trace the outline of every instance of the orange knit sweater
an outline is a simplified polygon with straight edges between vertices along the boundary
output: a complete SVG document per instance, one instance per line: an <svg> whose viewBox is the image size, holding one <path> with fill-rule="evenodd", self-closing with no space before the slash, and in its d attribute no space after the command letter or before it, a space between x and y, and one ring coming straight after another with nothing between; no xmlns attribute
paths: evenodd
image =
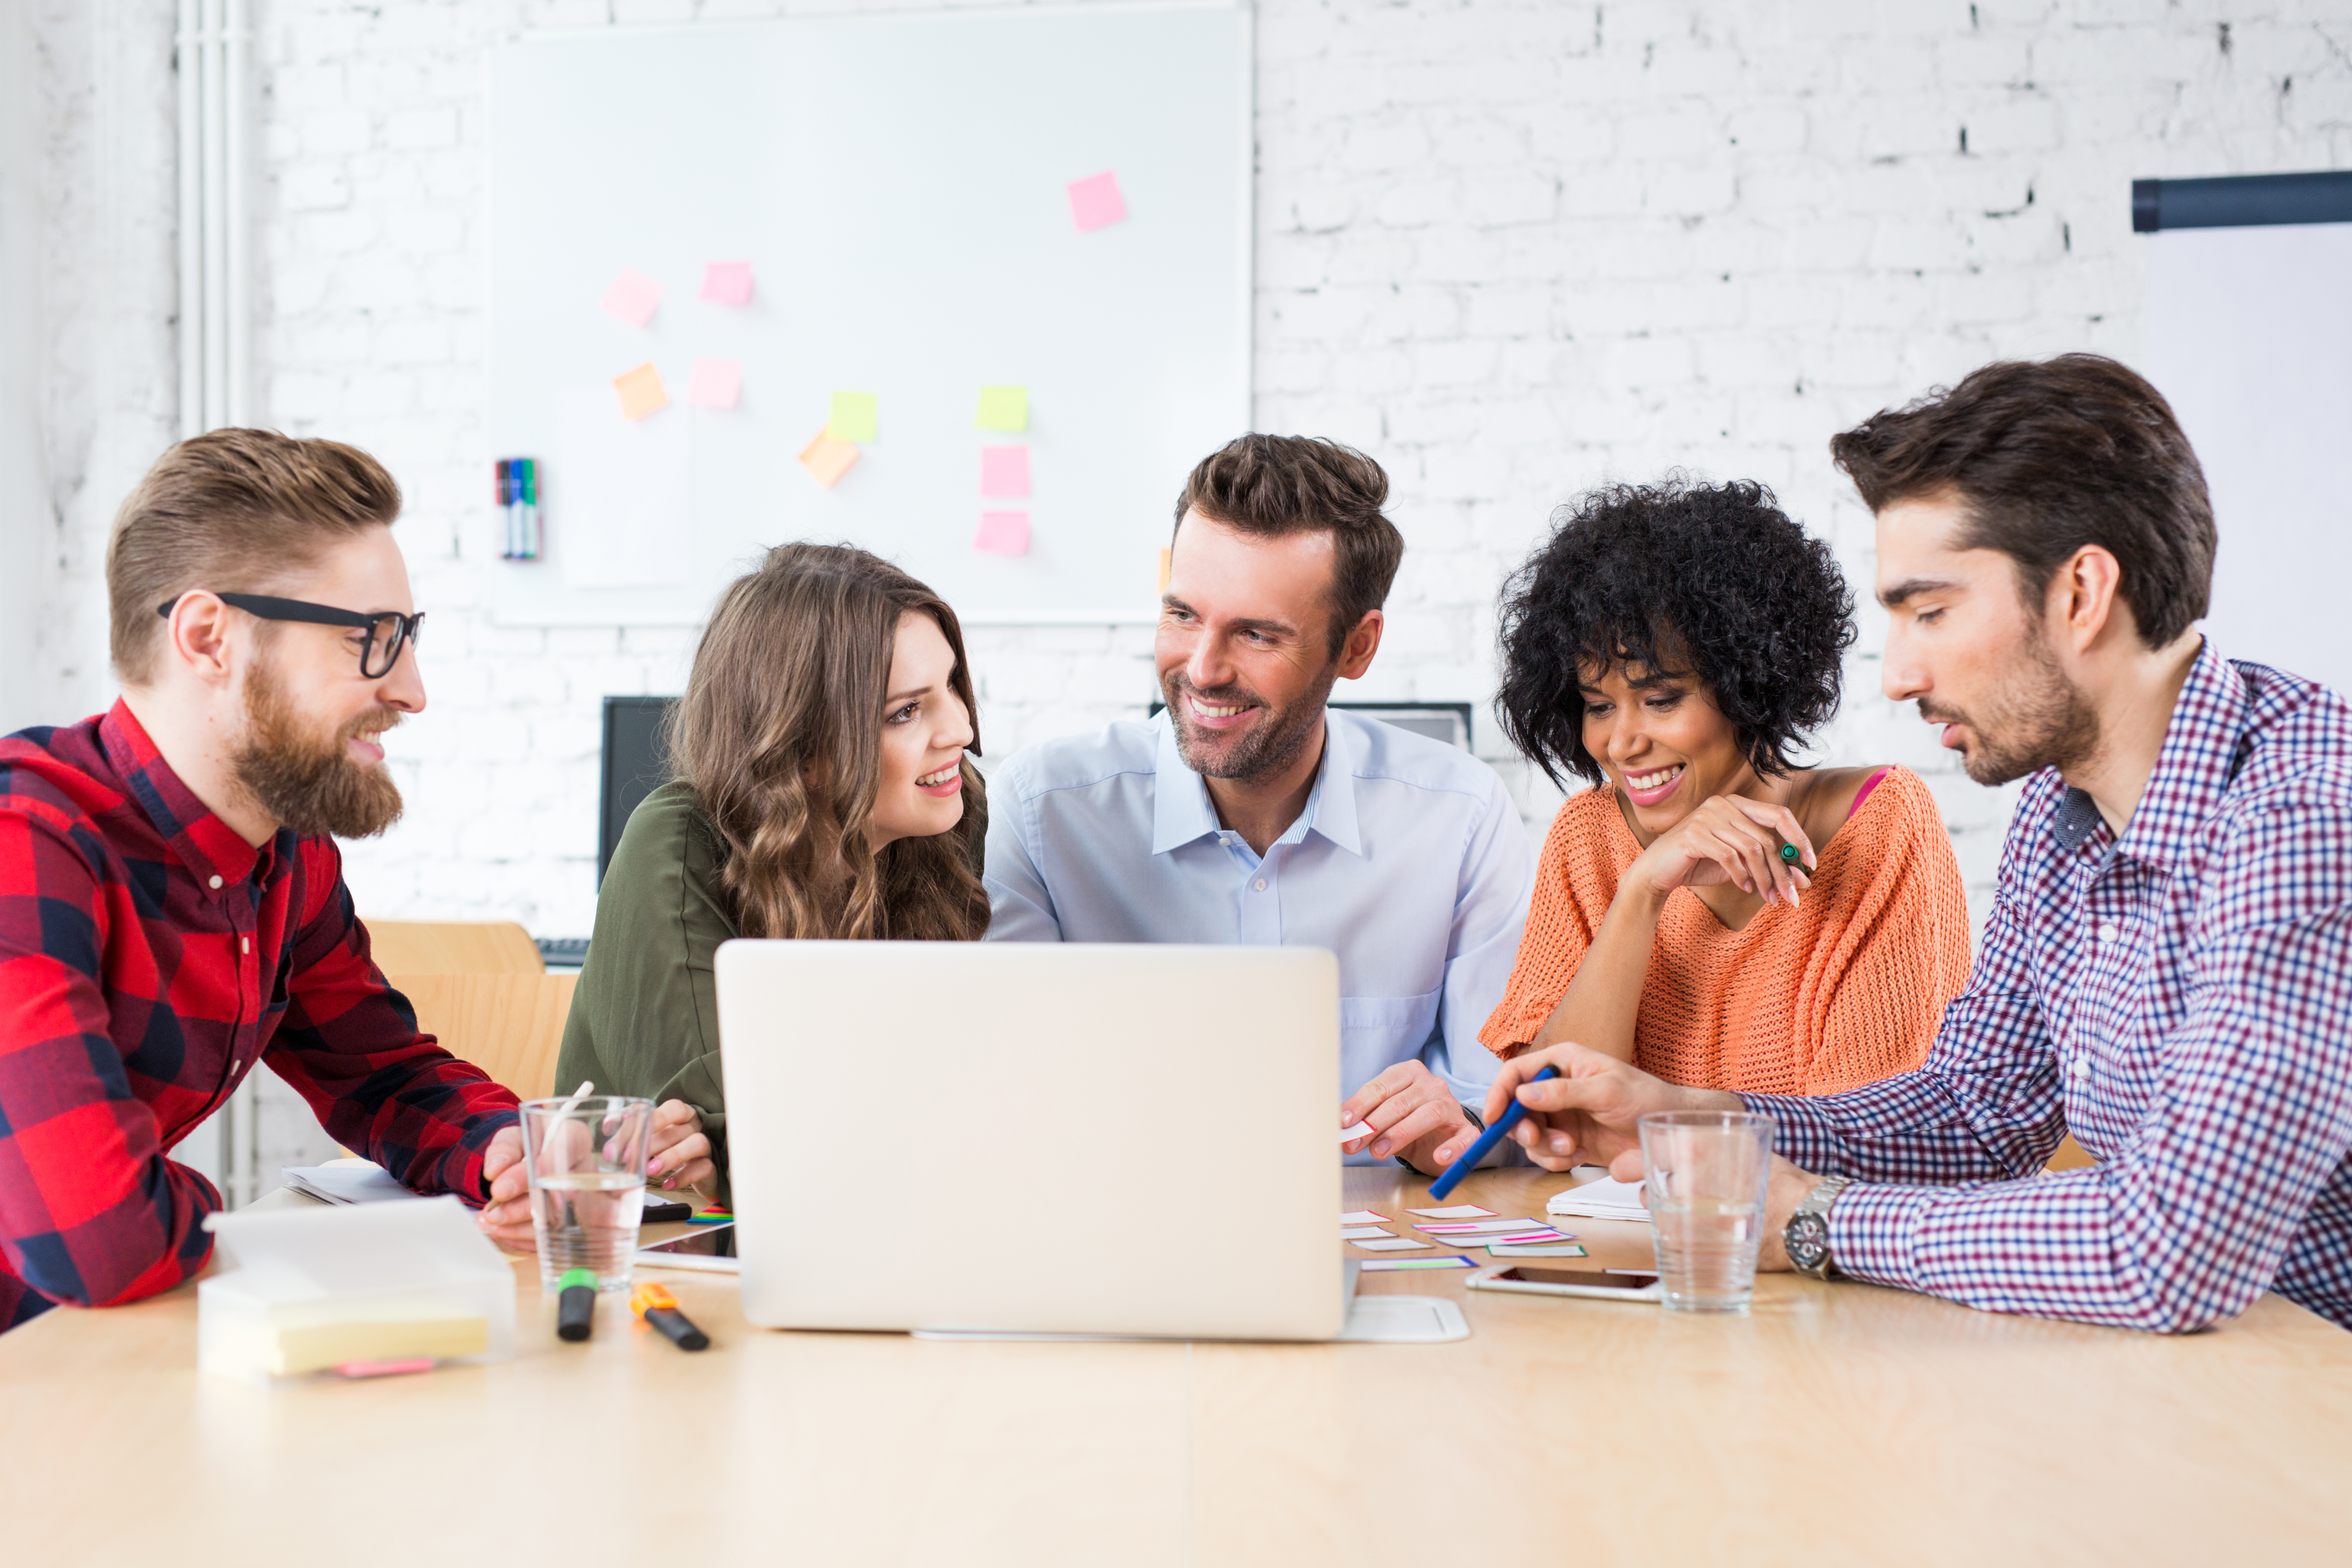
<svg viewBox="0 0 2352 1568"><path fill-rule="evenodd" d="M1823 1094L1871 1082L1919 1066L1937 1033L1947 1003L1962 989L1971 961L1966 903L1956 860L1931 793L1916 774L1891 768L1819 851L1819 864L1799 909L1768 905L1740 931L1728 931L1688 888L1669 894L1658 924L1635 1028L1635 1065L1677 1084L1747 1092ZM1601 925L1621 877L1641 850L1607 786L1573 795L1559 812L1541 853L1530 913L1507 991L1481 1032L1481 1041L1501 1055L1533 1039L1562 998Z"/></svg>

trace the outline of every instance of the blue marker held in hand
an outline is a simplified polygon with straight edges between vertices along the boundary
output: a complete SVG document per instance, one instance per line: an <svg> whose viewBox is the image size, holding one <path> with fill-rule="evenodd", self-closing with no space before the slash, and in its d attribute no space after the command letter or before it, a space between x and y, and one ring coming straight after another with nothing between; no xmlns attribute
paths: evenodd
<svg viewBox="0 0 2352 1568"><path fill-rule="evenodd" d="M1458 1183L1496 1147L1523 1116L1526 1108L1517 1100L1516 1091L1506 1110L1430 1185L1429 1195L1433 1200L1441 1200L1449 1195ZM1546 1066L1528 1082L1538 1082L1559 1077L1554 1068Z"/></svg>

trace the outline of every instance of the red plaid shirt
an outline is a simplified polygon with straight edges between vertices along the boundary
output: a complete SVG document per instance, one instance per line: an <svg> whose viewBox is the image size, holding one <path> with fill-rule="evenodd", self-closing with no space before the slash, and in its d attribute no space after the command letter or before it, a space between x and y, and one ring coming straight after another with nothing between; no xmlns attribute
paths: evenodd
<svg viewBox="0 0 2352 1568"><path fill-rule="evenodd" d="M29 730L0 741L0 1332L62 1302L102 1306L167 1290L199 1270L212 1249L201 1222L221 1204L212 1184L164 1153L215 1109L261 1059L299 1090L333 1138L381 1163L410 1187L481 1199L483 1150L499 1130L516 1121L514 1096L419 1033L412 1008L373 965L331 839L281 833L257 850L211 813L173 772L126 705L70 727Z"/></svg>

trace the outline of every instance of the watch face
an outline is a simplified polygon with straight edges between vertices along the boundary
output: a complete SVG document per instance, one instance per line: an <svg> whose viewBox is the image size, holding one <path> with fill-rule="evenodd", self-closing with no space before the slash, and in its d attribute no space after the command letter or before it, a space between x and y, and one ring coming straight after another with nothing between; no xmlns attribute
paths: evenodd
<svg viewBox="0 0 2352 1568"><path fill-rule="evenodd" d="M1828 1250L1827 1223L1824 1216L1815 1214L1801 1214L1792 1217L1784 1233L1784 1247L1791 1264L1801 1269L1811 1270L1817 1268L1825 1258Z"/></svg>

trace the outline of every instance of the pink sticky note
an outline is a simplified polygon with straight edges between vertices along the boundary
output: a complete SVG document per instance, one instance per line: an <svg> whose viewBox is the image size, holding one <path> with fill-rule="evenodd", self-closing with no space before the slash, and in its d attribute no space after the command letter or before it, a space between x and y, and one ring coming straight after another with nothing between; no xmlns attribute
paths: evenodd
<svg viewBox="0 0 2352 1568"><path fill-rule="evenodd" d="M1125 219L1127 211L1113 172L1107 171L1068 184L1067 190L1076 226L1081 232L1093 230Z"/></svg>
<svg viewBox="0 0 2352 1568"><path fill-rule="evenodd" d="M981 495L990 498L1026 498L1030 492L1029 447L1024 445L984 446L981 448Z"/></svg>
<svg viewBox="0 0 2352 1568"><path fill-rule="evenodd" d="M705 301L731 305L749 304L752 291L751 264L748 261L715 261L707 263L698 298Z"/></svg>
<svg viewBox="0 0 2352 1568"><path fill-rule="evenodd" d="M600 301L603 309L633 327L642 328L649 321L658 304L662 291L661 286L651 279L631 268L625 268Z"/></svg>
<svg viewBox="0 0 2352 1568"><path fill-rule="evenodd" d="M982 552L1010 555L1026 554L1030 539L1029 515L1026 511L1008 510L992 510L982 512L980 527L973 542L974 548Z"/></svg>
<svg viewBox="0 0 2352 1568"><path fill-rule="evenodd" d="M731 359L698 358L695 362L688 392L688 400L690 405L718 409L732 409L739 404L741 380L741 362Z"/></svg>

